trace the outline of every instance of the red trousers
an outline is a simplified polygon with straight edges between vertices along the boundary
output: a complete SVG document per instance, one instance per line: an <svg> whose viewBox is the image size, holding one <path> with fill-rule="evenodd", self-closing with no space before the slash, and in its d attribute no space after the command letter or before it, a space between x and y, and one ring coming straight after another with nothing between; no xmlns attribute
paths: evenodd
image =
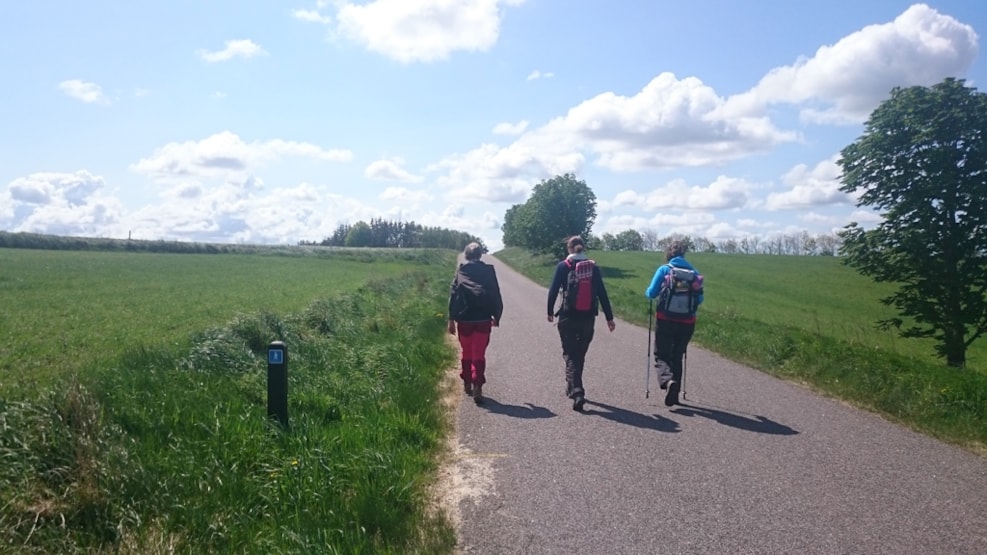
<svg viewBox="0 0 987 555"><path fill-rule="evenodd" d="M457 334L461 349L461 372L460 376L465 383L480 385L485 384L485 352L490 340L492 322L457 322Z"/></svg>

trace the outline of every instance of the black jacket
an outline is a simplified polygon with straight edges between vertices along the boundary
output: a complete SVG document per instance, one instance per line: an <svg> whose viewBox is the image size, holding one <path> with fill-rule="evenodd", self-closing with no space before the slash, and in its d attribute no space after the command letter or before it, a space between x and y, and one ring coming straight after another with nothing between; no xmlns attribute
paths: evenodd
<svg viewBox="0 0 987 555"><path fill-rule="evenodd" d="M450 319L466 322L477 322L488 321L492 318L499 323L503 312L503 303L495 270L493 266L477 260L464 263L460 265L450 287L449 309L448 313ZM482 302L476 303L470 303L466 312L458 316L454 315L454 299L458 288L462 288L468 293L478 293L482 298Z"/></svg>

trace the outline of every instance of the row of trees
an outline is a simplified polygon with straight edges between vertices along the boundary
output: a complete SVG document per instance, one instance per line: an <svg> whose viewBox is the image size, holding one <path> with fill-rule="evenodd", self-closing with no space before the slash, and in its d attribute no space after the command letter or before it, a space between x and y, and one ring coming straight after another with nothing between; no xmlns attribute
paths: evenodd
<svg viewBox="0 0 987 555"><path fill-rule="evenodd" d="M485 253L486 247L481 239L468 233L436 227L428 227L412 222L402 222L386 221L378 217L369 222L359 221L354 224L340 224L331 235L320 242L301 242L300 244L340 247L401 248L443 248L462 250L469 243L476 242L482 245Z"/></svg>
<svg viewBox="0 0 987 555"><path fill-rule="evenodd" d="M841 151L842 191L858 195L857 206L880 210L884 220L874 229L865 229L853 222L837 235L810 236L806 233L765 240L754 237L715 244L702 238L689 238L693 251L840 255L844 263L876 281L898 284L897 292L881 301L896 308L901 316L878 322L883 328L898 330L903 337L934 338L937 352L952 367L964 367L967 347L987 332L987 96L965 85L963 80L949 78L935 86L898 88L869 117L862 136ZM628 231L596 237L590 234L596 215L596 197L590 188L570 173L539 182L526 202L507 209L502 228L504 245L564 257L564 240L573 234L589 238L589 247L610 250L661 250L662 239L650 232Z"/></svg>
<svg viewBox="0 0 987 555"><path fill-rule="evenodd" d="M616 234L605 233L601 236L589 235L587 245L590 249L614 251L662 251L673 241L683 241L691 252L742 254L810 255L834 256L838 254L842 239L838 233L812 235L805 231L793 234L782 234L769 238L760 238L756 236L745 237L738 240L732 239L714 242L704 237L694 237L682 234L674 234L662 237L654 230L638 231L632 229Z"/></svg>
<svg viewBox="0 0 987 555"><path fill-rule="evenodd" d="M715 242L703 237L680 235L662 237L654 230L639 231L631 229L615 234L607 233L597 236L590 233L596 217L596 197L588 185L570 173L537 183L526 203L511 206L505 214L502 228L504 245L523 248L534 252L552 254L560 258L565 256L564 240L574 234L587 238L587 248L599 250L628 251L661 251L671 240L684 240L692 252L711 252L757 254L815 255L835 256L838 252L841 241L838 234L811 235L807 232L777 236L767 239L754 236Z"/></svg>

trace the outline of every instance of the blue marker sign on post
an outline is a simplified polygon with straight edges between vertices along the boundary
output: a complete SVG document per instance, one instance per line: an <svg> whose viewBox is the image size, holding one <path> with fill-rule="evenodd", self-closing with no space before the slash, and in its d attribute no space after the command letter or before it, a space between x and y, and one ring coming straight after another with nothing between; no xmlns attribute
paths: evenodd
<svg viewBox="0 0 987 555"><path fill-rule="evenodd" d="M284 428L288 428L287 397L288 388L287 369L287 349L283 342L277 340L269 345L268 354L268 418L277 419Z"/></svg>

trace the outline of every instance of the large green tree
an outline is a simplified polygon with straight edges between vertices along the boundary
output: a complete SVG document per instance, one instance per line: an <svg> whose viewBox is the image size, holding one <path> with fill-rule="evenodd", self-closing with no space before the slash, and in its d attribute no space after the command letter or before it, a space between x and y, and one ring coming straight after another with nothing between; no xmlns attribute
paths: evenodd
<svg viewBox="0 0 987 555"><path fill-rule="evenodd" d="M596 217L596 196L584 181L578 179L572 174L565 174L541 182L535 186L530 197L525 203L512 206L505 214L502 230L504 246L519 246L536 252L551 253L561 256L565 255L564 240L573 235L588 236Z"/></svg>
<svg viewBox="0 0 987 555"><path fill-rule="evenodd" d="M885 329L898 329L903 337L934 338L937 352L951 367L964 367L967 348L987 330L987 132L987 95L965 86L963 80L949 79L931 87L894 88L890 96L869 117L862 136L841 151L842 191L860 196L857 205L877 209L883 218L877 228L865 230L854 222L841 231L843 262L877 281L899 284L897 292L881 301L896 308L899 316L878 322Z"/></svg>

